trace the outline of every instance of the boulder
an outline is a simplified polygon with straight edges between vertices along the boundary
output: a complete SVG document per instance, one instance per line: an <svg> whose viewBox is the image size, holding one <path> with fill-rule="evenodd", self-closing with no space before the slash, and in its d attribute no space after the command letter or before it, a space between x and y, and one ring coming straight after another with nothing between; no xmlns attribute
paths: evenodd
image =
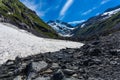
<svg viewBox="0 0 120 80"><path fill-rule="evenodd" d="M30 65L32 71L38 72L46 68L47 68L48 64L44 61L40 61L38 62L32 62Z"/></svg>
<svg viewBox="0 0 120 80"><path fill-rule="evenodd" d="M64 80L65 78L65 77L62 71L61 70L57 70L59 71L55 72L51 78L51 80Z"/></svg>

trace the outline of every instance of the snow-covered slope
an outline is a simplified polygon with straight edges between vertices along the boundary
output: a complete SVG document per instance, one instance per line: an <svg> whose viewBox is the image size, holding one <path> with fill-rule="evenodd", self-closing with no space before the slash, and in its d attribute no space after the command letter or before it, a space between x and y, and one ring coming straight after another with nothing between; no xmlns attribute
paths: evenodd
<svg viewBox="0 0 120 80"><path fill-rule="evenodd" d="M21 30L12 25L4 23L0 23L0 64L1 64L7 60L10 59L15 59L16 56L25 57L31 55L37 54L39 53L52 52L60 50L60 49L68 47L69 48L75 48L80 47L84 44L80 43L67 41L58 40L48 39L37 37L23 30Z"/></svg>
<svg viewBox="0 0 120 80"><path fill-rule="evenodd" d="M85 22L82 22L84 23L77 25L80 26L82 28L86 26L88 26L97 22L103 21L111 17L115 14L119 12L120 12L120 7L119 5L116 9L116 7L112 9L113 8L111 8L107 10L103 13L99 15L93 17L89 19Z"/></svg>
<svg viewBox="0 0 120 80"><path fill-rule="evenodd" d="M118 6L116 7L107 9L105 12L99 15L92 17L85 22L82 22L84 23L78 25L79 28L77 29L74 36L73 37L83 40L87 40L98 39L99 34L101 36L103 36L108 35L114 32L120 31L120 6Z"/></svg>
<svg viewBox="0 0 120 80"><path fill-rule="evenodd" d="M64 22L62 22L58 20L54 21L49 21L48 24L49 25L61 36L66 37L71 37L73 34L72 33L75 28L74 29L71 25Z"/></svg>
<svg viewBox="0 0 120 80"><path fill-rule="evenodd" d="M120 12L120 8L106 12L103 13L102 16L107 16L103 19L106 19L119 12Z"/></svg>
<svg viewBox="0 0 120 80"><path fill-rule="evenodd" d="M103 15L107 15L111 16L111 15L115 14L120 11L120 8L110 11L103 13Z"/></svg>

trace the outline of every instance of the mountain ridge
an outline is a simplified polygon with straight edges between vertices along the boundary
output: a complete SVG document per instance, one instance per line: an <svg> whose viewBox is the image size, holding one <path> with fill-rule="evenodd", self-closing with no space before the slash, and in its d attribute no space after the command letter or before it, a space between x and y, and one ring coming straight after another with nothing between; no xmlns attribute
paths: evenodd
<svg viewBox="0 0 120 80"><path fill-rule="evenodd" d="M53 38L57 38L58 36L56 32L49 26L38 17L36 13L28 8L18 0L0 0L0 19L1 17L0 21L5 22L11 23L11 24L15 25L20 28L28 31L38 36Z"/></svg>
<svg viewBox="0 0 120 80"><path fill-rule="evenodd" d="M51 20L46 23L53 28L60 36L65 37L71 37L72 36L75 29L76 28L71 25L65 22L59 21L61 20L57 20L53 21Z"/></svg>
<svg viewBox="0 0 120 80"><path fill-rule="evenodd" d="M76 38L83 40L91 40L97 38L99 36L104 36L109 34L113 32L119 31L120 29L119 25L120 26L119 22L120 24L120 7L116 7L118 8L114 8L110 9L113 10L108 12L105 11L104 13L97 16L95 16L89 19L85 22L82 24L78 25L79 29L78 29L73 37Z"/></svg>
<svg viewBox="0 0 120 80"><path fill-rule="evenodd" d="M62 26L61 24L57 25L56 26L57 21L51 21L52 24L48 23L48 25L50 25L58 34L62 34L60 36L64 37L64 38L66 37L65 34L69 34L70 31L72 34L73 35L69 35L66 39L74 40L76 41L87 40L91 40L97 38L97 36L104 36L110 34L112 31L115 32L119 30L119 24L120 26L119 21L120 23L119 19L120 9L120 5L117 6L112 8L110 8L106 10L101 14L94 16L90 18L86 21L82 23L78 24L76 24L76 25L72 31L71 30L69 31L68 29L68 32L61 29L62 30L58 29L55 28L61 28ZM58 19L58 23L62 22L63 21L59 21ZM66 26L65 28L69 27L70 26ZM112 23L112 25L109 24ZM62 33L63 31L64 33L64 34ZM54 22L54 26L53 24Z"/></svg>

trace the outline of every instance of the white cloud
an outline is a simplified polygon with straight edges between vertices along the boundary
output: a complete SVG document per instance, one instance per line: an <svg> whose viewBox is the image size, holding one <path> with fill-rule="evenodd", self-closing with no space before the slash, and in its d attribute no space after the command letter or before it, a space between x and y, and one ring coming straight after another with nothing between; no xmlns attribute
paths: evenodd
<svg viewBox="0 0 120 80"><path fill-rule="evenodd" d="M89 9L89 10L83 13L82 15L86 15L90 13L91 11L92 13L92 9Z"/></svg>
<svg viewBox="0 0 120 80"><path fill-rule="evenodd" d="M38 6L39 5L36 5L33 1L25 0L21 0L27 7L33 10L36 10Z"/></svg>
<svg viewBox="0 0 120 80"><path fill-rule="evenodd" d="M68 22L68 24L78 24L84 22L86 20L82 20L78 21Z"/></svg>
<svg viewBox="0 0 120 80"><path fill-rule="evenodd" d="M38 11L37 9L40 9L42 5L42 1L39 3L38 4L34 3L34 0L28 1L30 0L22 0L20 1L24 4L30 9L34 11L36 11L37 15L41 17L45 17L44 16L46 12L44 11L39 11L41 10Z"/></svg>
<svg viewBox="0 0 120 80"><path fill-rule="evenodd" d="M110 1L111 0L102 0L101 5L102 5Z"/></svg>
<svg viewBox="0 0 120 80"><path fill-rule="evenodd" d="M66 4L64 5L60 13L60 15L61 17L65 15L66 12L72 4L73 2L73 0L67 0Z"/></svg>
<svg viewBox="0 0 120 80"><path fill-rule="evenodd" d="M39 11L41 12L37 11L37 15L41 17L44 17L45 16L45 12L43 11Z"/></svg>
<svg viewBox="0 0 120 80"><path fill-rule="evenodd" d="M97 8L95 7L93 8L88 10L82 13L82 15L86 15L90 13Z"/></svg>
<svg viewBox="0 0 120 80"><path fill-rule="evenodd" d="M96 16L100 15L100 13L96 13Z"/></svg>

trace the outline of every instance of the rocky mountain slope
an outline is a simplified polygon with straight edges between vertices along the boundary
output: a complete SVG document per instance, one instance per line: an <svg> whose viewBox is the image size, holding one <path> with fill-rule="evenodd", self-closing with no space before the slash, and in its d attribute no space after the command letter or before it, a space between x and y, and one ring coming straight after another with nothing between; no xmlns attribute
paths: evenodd
<svg viewBox="0 0 120 80"><path fill-rule="evenodd" d="M74 37L76 37L82 40L88 39L89 40L96 38L99 36L102 36L110 34L111 32L115 32L120 30L120 6L118 6L114 8L111 8L105 11L104 13L97 16L93 17L89 19L85 22L79 25L79 27L76 31Z"/></svg>
<svg viewBox="0 0 120 80"><path fill-rule="evenodd" d="M16 58L15 60L8 60L7 62L0 66L0 80L119 80L120 78L120 36L120 32L115 32L115 33L108 36L99 38L99 40L96 40L86 43L83 47L75 49L63 49L59 51L50 53L52 52L50 52L45 54L39 54L34 56L30 56L25 58L21 58L17 57Z"/></svg>
<svg viewBox="0 0 120 80"><path fill-rule="evenodd" d="M5 22L15 25L20 28L28 31L38 36L53 38L57 38L58 36L54 30L40 19L36 14L35 12L29 9L18 0L0 0L0 20L1 22Z"/></svg>
<svg viewBox="0 0 120 80"><path fill-rule="evenodd" d="M70 37L75 33L73 33L75 29L74 27L67 23L57 20L53 21L49 21L47 22L49 26L51 26L60 36L65 37Z"/></svg>

